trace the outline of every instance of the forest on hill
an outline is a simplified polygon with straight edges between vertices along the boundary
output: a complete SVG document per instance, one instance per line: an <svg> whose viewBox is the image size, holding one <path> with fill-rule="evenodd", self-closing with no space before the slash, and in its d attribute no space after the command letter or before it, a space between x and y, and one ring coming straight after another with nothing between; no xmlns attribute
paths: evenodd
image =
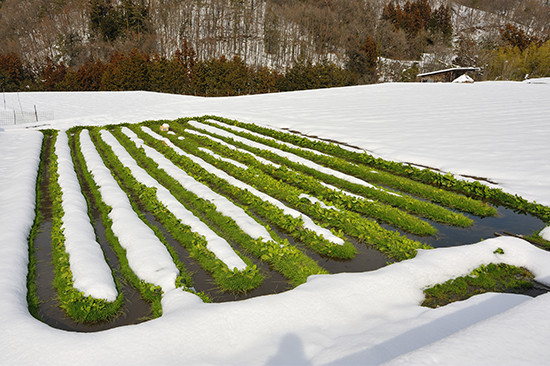
<svg viewBox="0 0 550 366"><path fill-rule="evenodd" d="M482 67L477 79L521 79L527 76L550 76L550 4L545 0L409 0L405 1L385 0L346 1L342 0L146 0L0 0L0 87L5 91L32 90L142 90L210 96L248 94L362 84L386 81L413 81L418 73L454 66L473 66Z"/></svg>

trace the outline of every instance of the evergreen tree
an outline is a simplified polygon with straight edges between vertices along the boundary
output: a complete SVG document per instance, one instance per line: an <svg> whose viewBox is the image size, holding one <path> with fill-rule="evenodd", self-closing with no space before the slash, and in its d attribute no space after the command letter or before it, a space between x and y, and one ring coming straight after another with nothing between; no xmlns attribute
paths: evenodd
<svg viewBox="0 0 550 366"><path fill-rule="evenodd" d="M113 41L121 35L123 27L122 19L120 14L112 4L110 0L90 0L89 4L90 8L90 27L93 32L107 41Z"/></svg>
<svg viewBox="0 0 550 366"><path fill-rule="evenodd" d="M503 41L510 46L519 48L520 51L523 51L533 43L538 45L542 44L541 40L534 36L531 36L523 30L516 26L512 24L508 23L504 28L500 29L500 35Z"/></svg>
<svg viewBox="0 0 550 366"><path fill-rule="evenodd" d="M319 77L310 59L307 60L303 59L298 59L292 67L287 69L284 77L281 81L279 88L282 91L304 90L309 89L315 89L320 87L320 82Z"/></svg>
<svg viewBox="0 0 550 366"><path fill-rule="evenodd" d="M121 85L122 83L120 79L118 70L123 61L126 57L123 52L119 52L115 51L110 57L107 63L103 74L101 80L101 90L113 91L114 90L122 90Z"/></svg>
<svg viewBox="0 0 550 366"><path fill-rule="evenodd" d="M121 64L119 70L122 81L121 90L149 90L149 55L140 53L137 49L133 49L129 55Z"/></svg>
<svg viewBox="0 0 550 366"><path fill-rule="evenodd" d="M167 92L181 94L188 94L192 93L192 82L191 77L192 73L191 70L186 67L185 63L182 63L177 54L169 62L167 65L166 84L166 89L163 91Z"/></svg>
<svg viewBox="0 0 550 366"><path fill-rule="evenodd" d="M348 53L347 70L354 74L358 83L374 83L377 79L377 68L378 58L377 45L374 39L369 35L361 46L347 51Z"/></svg>
<svg viewBox="0 0 550 366"><path fill-rule="evenodd" d="M251 70L251 79L250 92L254 94L259 93L266 93L275 92L279 91L277 85L280 83L279 80L282 76L277 73L276 71L272 70L265 66L264 66L254 69L256 70Z"/></svg>
<svg viewBox="0 0 550 366"><path fill-rule="evenodd" d="M193 70L193 87L196 92L201 95L210 96L236 95L248 92L249 78L248 68L242 59L236 56L233 60L229 61L223 56L223 57L197 62Z"/></svg>
<svg viewBox="0 0 550 366"><path fill-rule="evenodd" d="M413 2L408 1L403 5L403 9L399 4L396 5L391 1L384 6L382 13L382 19L388 21L393 24L396 30L402 29L405 30L410 38L414 37L423 30L427 29L432 17L432 10L427 0L417 0Z"/></svg>
<svg viewBox="0 0 550 366"><path fill-rule="evenodd" d="M434 10L428 23L428 27L432 33L437 33L441 34L446 42L450 42L452 37L453 28L452 27L452 21L451 14L449 6L442 5L435 10Z"/></svg>
<svg viewBox="0 0 550 366"><path fill-rule="evenodd" d="M198 61L195 65L193 69L194 79L193 77L192 83L194 94L206 96L209 95L209 87L207 79L209 68L207 61Z"/></svg>
<svg viewBox="0 0 550 366"><path fill-rule="evenodd" d="M533 42L526 48L522 50L517 46L508 45L507 47L501 47L493 51L487 60L487 65L485 71L489 79L522 80L527 77L531 78L542 77L550 77L550 41L540 44Z"/></svg>
<svg viewBox="0 0 550 366"><path fill-rule="evenodd" d="M350 85L352 77L349 72L339 67L332 62L325 60L321 61L323 62L318 63L314 66L315 74L318 75L319 83L319 87L322 88L339 87L343 86Z"/></svg>
<svg viewBox="0 0 550 366"><path fill-rule="evenodd" d="M2 55L0 52L0 86L2 89L2 91L15 91L19 90L25 74L24 69L23 63L20 58L16 53L10 52Z"/></svg>
<svg viewBox="0 0 550 366"><path fill-rule="evenodd" d="M157 53L151 59L149 63L148 73L149 77L149 90L157 92L174 93L170 85L171 77L169 67L170 69L170 61L164 57L159 56Z"/></svg>
<svg viewBox="0 0 550 366"><path fill-rule="evenodd" d="M122 0L122 2L119 11L120 17L128 35L132 33L139 35L147 32L148 28L147 20L148 14L148 9L143 0Z"/></svg>
<svg viewBox="0 0 550 366"><path fill-rule="evenodd" d="M393 2L389 1L383 8L382 15L382 19L388 21L393 24L396 25L397 21L397 10Z"/></svg>
<svg viewBox="0 0 550 366"><path fill-rule="evenodd" d="M171 73L173 88L172 86L173 93L186 94L194 94L193 86L194 70L195 65L197 62L196 54L192 46L184 39L182 43L182 47L176 51L172 60L171 61Z"/></svg>
<svg viewBox="0 0 550 366"><path fill-rule="evenodd" d="M60 89L58 87L64 79L67 72L67 67L63 62L56 64L52 60L48 58L46 64L41 73L40 79L42 82L42 88L49 91L58 90Z"/></svg>
<svg viewBox="0 0 550 366"><path fill-rule="evenodd" d="M236 56L231 61L225 64L226 70L225 77L225 81L227 86L223 93L226 95L234 95L247 94L248 92L250 81L249 68L240 57Z"/></svg>
<svg viewBox="0 0 550 366"><path fill-rule="evenodd" d="M99 60L89 59L80 67L79 67L74 76L74 82L72 90L92 91L96 91L100 90L101 86L101 81L104 73L107 67L104 63Z"/></svg>

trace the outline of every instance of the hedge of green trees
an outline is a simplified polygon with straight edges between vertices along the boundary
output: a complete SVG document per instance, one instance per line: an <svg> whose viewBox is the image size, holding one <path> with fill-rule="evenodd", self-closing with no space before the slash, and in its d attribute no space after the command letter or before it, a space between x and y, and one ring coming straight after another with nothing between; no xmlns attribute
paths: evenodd
<svg viewBox="0 0 550 366"><path fill-rule="evenodd" d="M24 63L16 53L0 54L0 88L4 91L96 91L143 90L168 93L210 96L221 96L264 93L343 86L357 84L357 73L347 70L327 61L314 64L308 60L299 60L291 67L280 73L266 67L249 67L239 56L229 60L223 56L202 61L198 60L192 48L186 45L170 58L143 53L135 49L129 53L114 52L106 62L96 59L90 59L76 69L67 67L63 62L55 63L48 59L44 66L37 68ZM376 53L376 44L372 52Z"/></svg>

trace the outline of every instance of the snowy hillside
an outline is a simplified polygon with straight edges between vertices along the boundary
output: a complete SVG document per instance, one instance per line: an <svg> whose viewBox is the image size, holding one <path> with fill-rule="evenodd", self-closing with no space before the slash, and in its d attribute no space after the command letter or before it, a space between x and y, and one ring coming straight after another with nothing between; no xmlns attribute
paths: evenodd
<svg viewBox="0 0 550 366"><path fill-rule="evenodd" d="M550 169L548 147L550 136L550 84L543 80L531 83L495 82L468 84L389 84L226 98L204 98L143 92L103 92L6 94L6 107L12 110L33 110L53 112L56 120L0 126L0 283L1 363L25 365L111 364L124 365L160 364L273 365L438 364L544 364L550 356L544 341L550 335L549 294L533 298L521 295L487 294L435 309L422 308L423 288L466 274L484 263L501 262L527 267L540 282L550 285L550 254L518 238L494 238L457 247L420 251L416 258L393 264L372 272L311 276L305 284L280 294L218 304L203 304L198 297L163 283L162 318L96 333L81 334L53 329L31 317L26 305L27 238L34 216L34 190L42 136L36 129L66 129L78 125L96 125L210 115L215 115L329 139L359 147L376 156L451 173L462 179L479 179L486 185L550 206Z"/></svg>

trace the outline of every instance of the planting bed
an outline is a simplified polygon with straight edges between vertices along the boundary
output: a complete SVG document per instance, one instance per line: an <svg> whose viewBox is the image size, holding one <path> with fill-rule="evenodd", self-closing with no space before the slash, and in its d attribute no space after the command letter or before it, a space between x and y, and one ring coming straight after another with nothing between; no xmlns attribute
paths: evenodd
<svg viewBox="0 0 550 366"><path fill-rule="evenodd" d="M168 121L154 121L136 125L77 128L58 133L48 132L44 140L41 172L37 188L40 195L36 232L31 241L31 264L29 280L29 302L35 316L55 327L72 330L93 331L146 320L161 315L161 293L177 288L197 294L205 301L223 302L284 291L301 284L311 275L324 273L361 272L377 269L389 263L415 257L417 250L475 242L503 231L532 236L550 220L548 209L475 182L461 181L426 170L376 159L358 150L288 133L214 117L169 121L169 132L161 132L160 126ZM77 264L85 268L103 268L103 272L84 276L61 250L73 246L68 229L63 225L71 219L65 212L72 212L91 229L93 250L101 250L102 256L83 255ZM71 199L63 188L71 173L76 175L83 200ZM70 152L72 173L58 167L64 149ZM112 282L112 296L104 296L98 289ZM54 260L55 266L48 265L53 246ZM55 274L57 290L50 286ZM66 309L72 320L58 308Z"/></svg>

